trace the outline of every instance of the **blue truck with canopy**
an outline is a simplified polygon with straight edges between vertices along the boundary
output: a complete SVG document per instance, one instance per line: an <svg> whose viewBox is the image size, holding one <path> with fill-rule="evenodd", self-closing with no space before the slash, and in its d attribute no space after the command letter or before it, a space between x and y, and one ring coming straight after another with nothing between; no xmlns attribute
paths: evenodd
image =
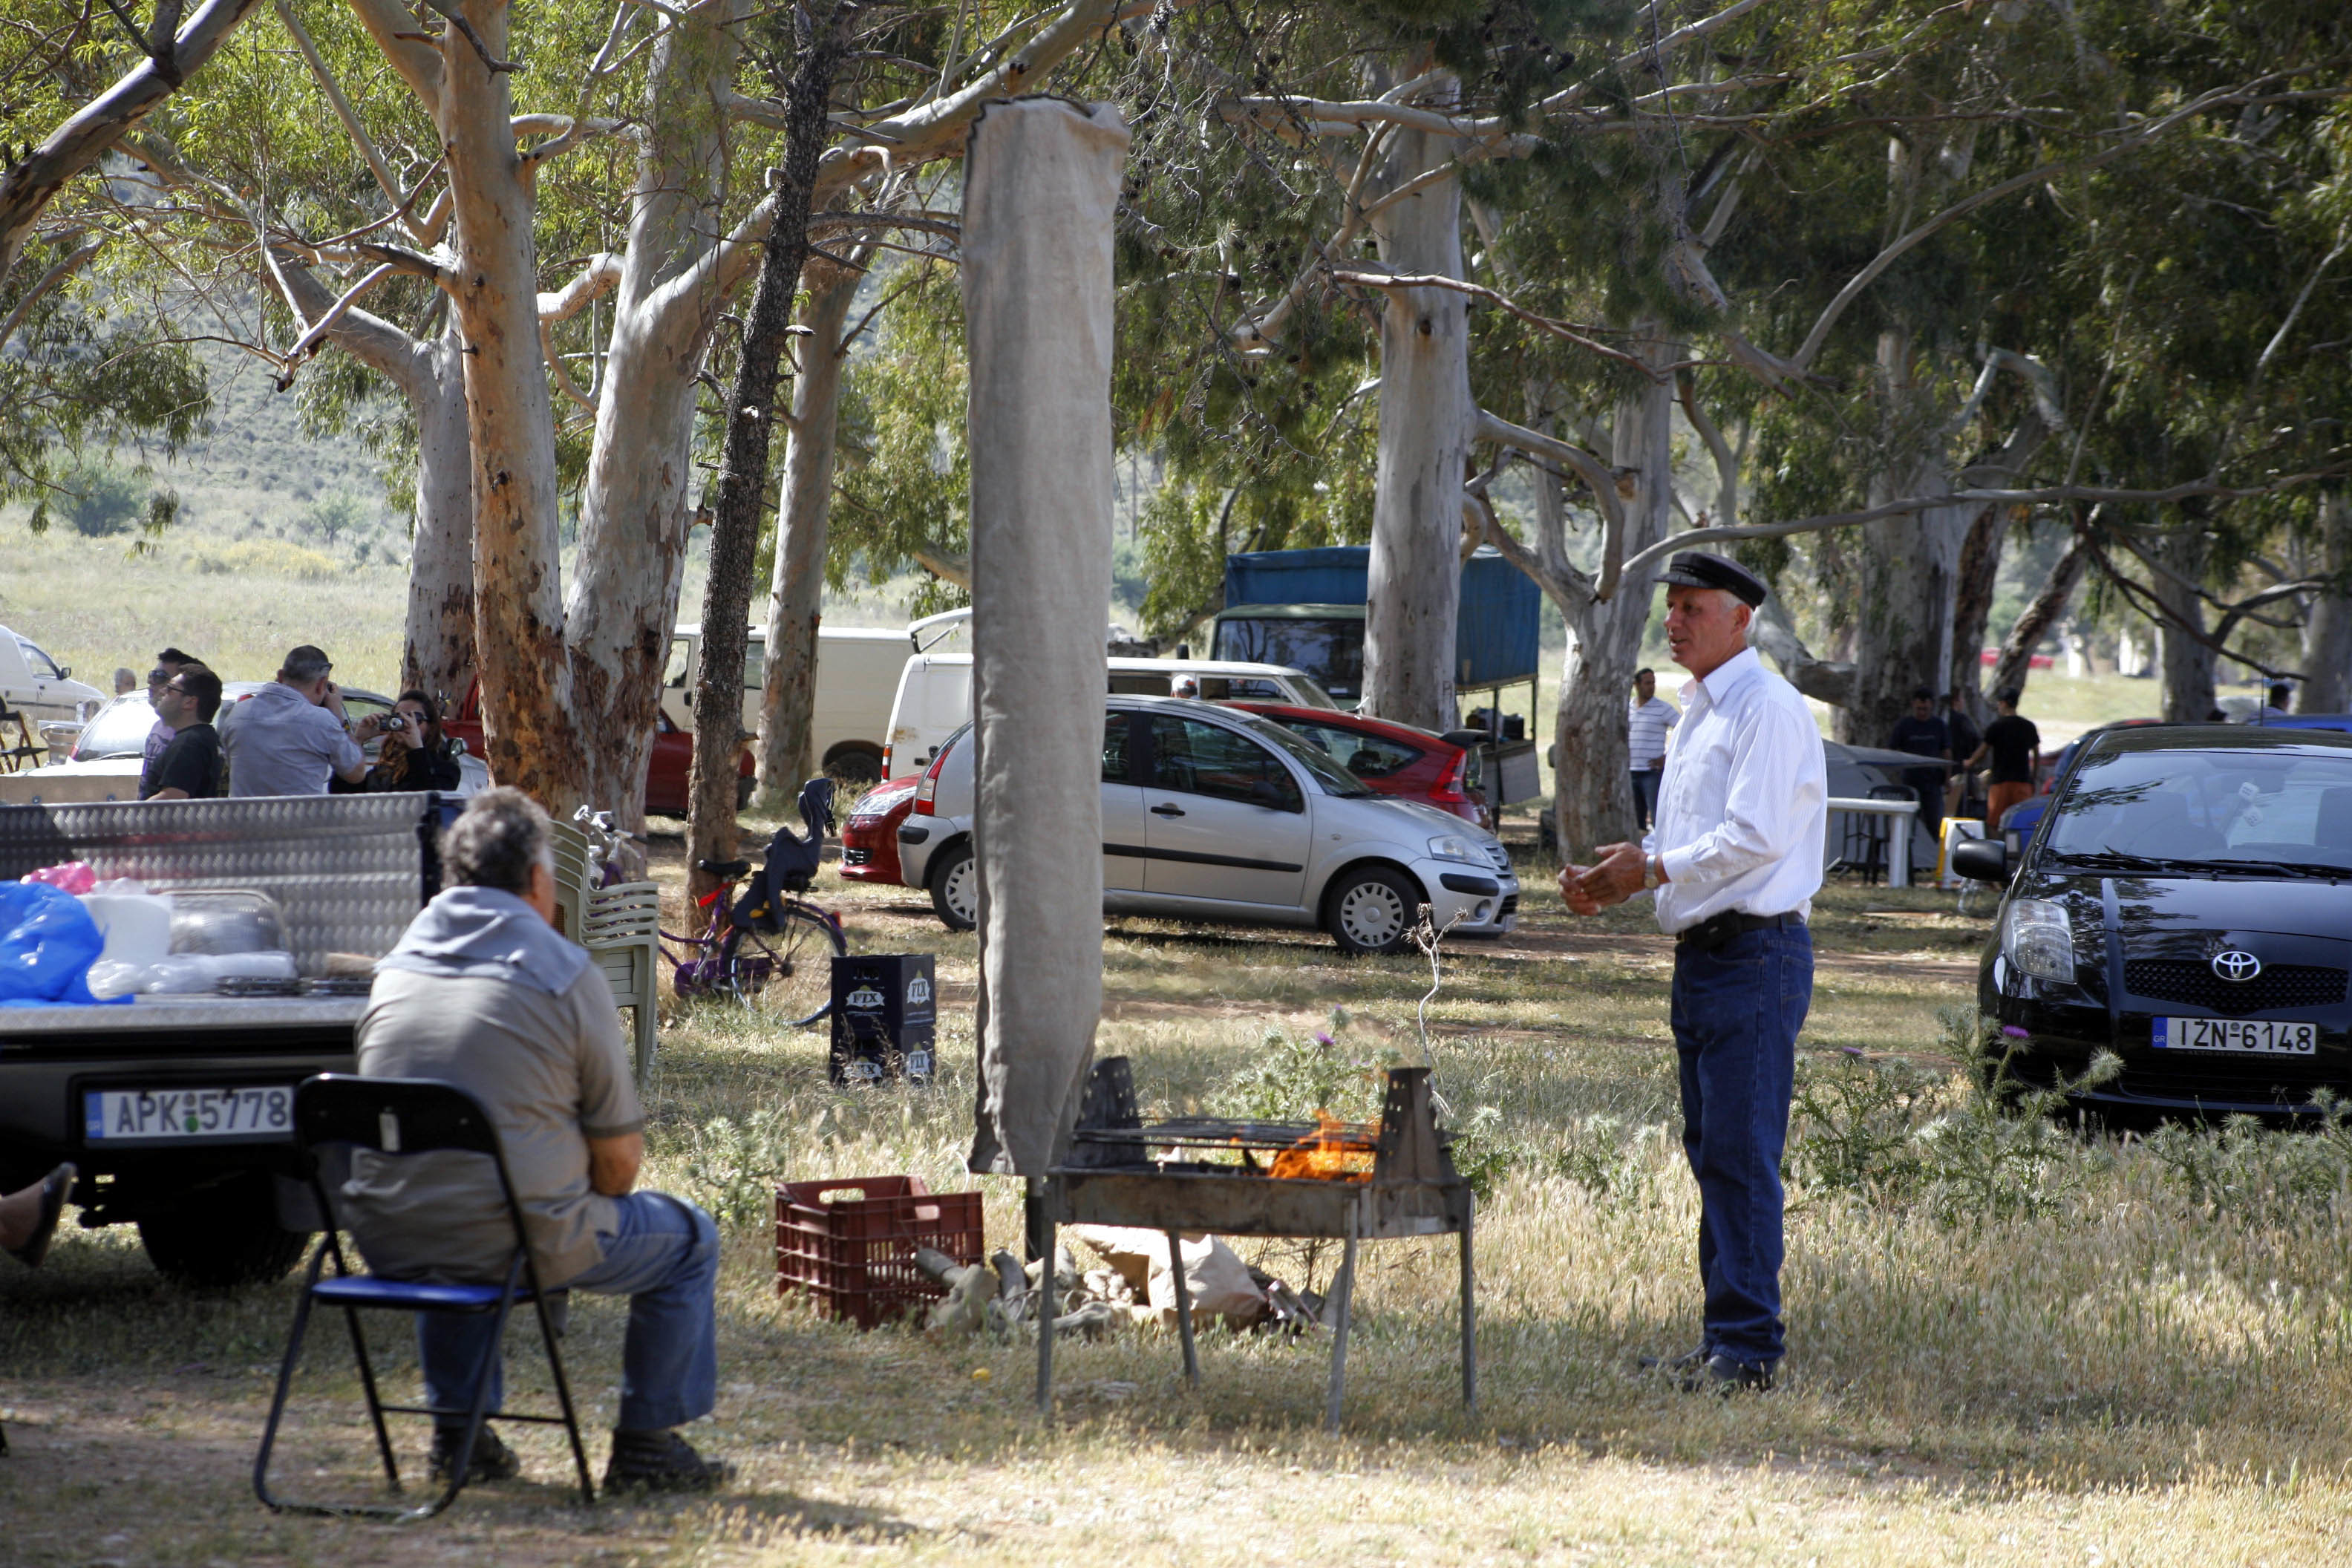
<svg viewBox="0 0 2352 1568"><path fill-rule="evenodd" d="M1369 595L1369 546L1335 547L1237 553L1226 557L1224 607L1213 620L1212 658L1287 666L1310 674L1341 706L1353 708L1362 698L1366 605ZM1455 687L1461 695L1486 694L1486 709L1472 721L1490 752L1485 772L1498 805L1532 798L1541 792L1532 743L1519 717L1500 714L1502 690L1524 683L1529 686L1529 710L1533 713L1538 676L1541 601L1537 585L1491 547L1480 547L1462 564L1456 631Z"/></svg>

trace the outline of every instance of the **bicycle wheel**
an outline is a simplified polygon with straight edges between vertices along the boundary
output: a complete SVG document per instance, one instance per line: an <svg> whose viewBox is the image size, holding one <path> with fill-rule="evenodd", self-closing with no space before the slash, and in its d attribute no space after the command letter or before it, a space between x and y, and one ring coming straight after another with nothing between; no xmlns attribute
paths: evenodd
<svg viewBox="0 0 2352 1568"><path fill-rule="evenodd" d="M782 930L772 933L737 928L730 931L721 947L721 962L730 987L740 999L778 1016L793 1026L809 1026L831 1012L831 957L846 953L846 942L834 920L813 906L793 902L783 907Z"/></svg>

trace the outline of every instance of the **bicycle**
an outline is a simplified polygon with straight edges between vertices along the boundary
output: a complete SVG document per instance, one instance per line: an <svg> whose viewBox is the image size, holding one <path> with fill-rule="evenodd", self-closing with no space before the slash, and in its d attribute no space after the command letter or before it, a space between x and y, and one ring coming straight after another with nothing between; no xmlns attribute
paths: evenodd
<svg viewBox="0 0 2352 1568"><path fill-rule="evenodd" d="M779 827L756 874L751 860L698 861L698 868L721 883L696 901L705 920L699 934L658 930L660 957L670 966L673 992L680 998L712 995L772 1009L792 1027L812 1026L832 1012L830 958L847 954L847 942L838 915L802 898L815 872L824 837L834 828L832 780L819 777L803 785L799 803L807 836ZM614 877L610 857L626 834L611 824L609 814L592 814L583 807L575 820L589 836L607 886Z"/></svg>

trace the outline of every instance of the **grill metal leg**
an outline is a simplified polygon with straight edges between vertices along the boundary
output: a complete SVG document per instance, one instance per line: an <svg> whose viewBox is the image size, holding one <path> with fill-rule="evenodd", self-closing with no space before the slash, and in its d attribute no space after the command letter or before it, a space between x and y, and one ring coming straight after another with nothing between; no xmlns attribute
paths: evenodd
<svg viewBox="0 0 2352 1568"><path fill-rule="evenodd" d="M1351 1319L1352 1293L1358 1250L1357 1218L1352 1205L1349 1211L1340 1270L1335 1286L1338 1311L1328 1391L1327 1424L1335 1432L1339 1428L1345 1387L1346 1360Z"/></svg>
<svg viewBox="0 0 2352 1568"><path fill-rule="evenodd" d="M1172 1229L1165 1233L1169 1250L1183 1364L1187 1382L1197 1387L1201 1379L1189 1289L1181 1257L1180 1234Z"/></svg>
<svg viewBox="0 0 2352 1568"><path fill-rule="evenodd" d="M1460 1235L1460 1306L1463 1395L1465 1409L1475 1413L1476 1406L1477 1384L1474 1284L1473 1236L1475 1222L1475 1197Z"/></svg>

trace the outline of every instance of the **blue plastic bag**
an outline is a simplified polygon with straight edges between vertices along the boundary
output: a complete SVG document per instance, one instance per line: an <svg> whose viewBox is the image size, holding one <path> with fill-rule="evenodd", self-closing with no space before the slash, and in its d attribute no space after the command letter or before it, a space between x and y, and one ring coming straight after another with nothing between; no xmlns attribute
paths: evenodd
<svg viewBox="0 0 2352 1568"><path fill-rule="evenodd" d="M87 973L104 948L103 938L93 918L75 897L57 888L40 883L0 884L0 1005L100 1005L87 985Z"/></svg>

